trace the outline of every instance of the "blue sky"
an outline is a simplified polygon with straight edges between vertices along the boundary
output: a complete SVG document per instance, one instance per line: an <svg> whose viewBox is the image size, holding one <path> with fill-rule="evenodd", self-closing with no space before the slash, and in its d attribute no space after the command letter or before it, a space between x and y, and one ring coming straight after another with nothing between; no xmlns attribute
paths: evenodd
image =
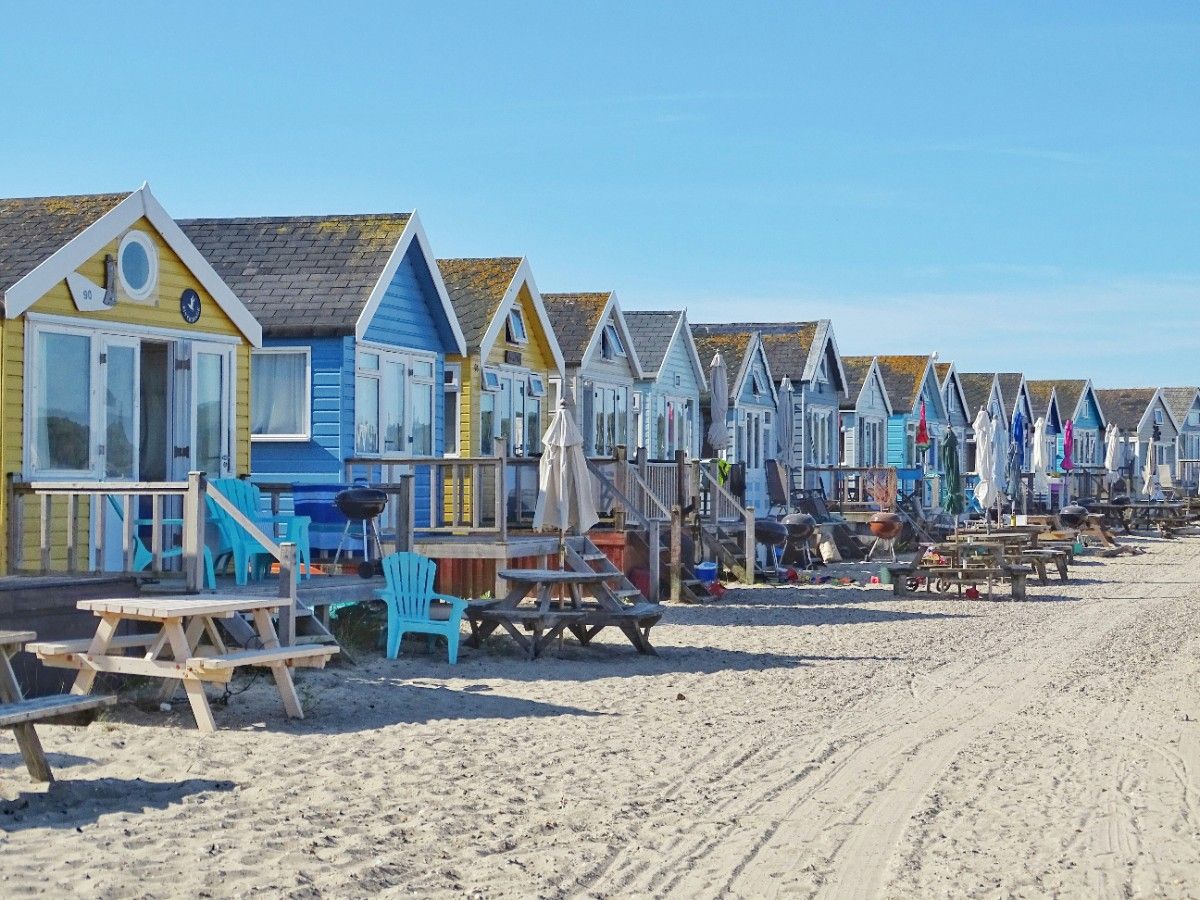
<svg viewBox="0 0 1200 900"><path fill-rule="evenodd" d="M938 352L965 371L1023 370L1031 377L1088 377L1105 386L1199 382L1200 337L1200 7L1193 3L795 4L210 3L181 5L115 3L100 16L55 11L50 4L12 4L0 38L0 90L7 124L0 145L4 196L131 189L146 179L175 216L419 210L439 256L526 254L543 290L615 289L627 308L687 307L694 322L831 317L843 353Z"/></svg>

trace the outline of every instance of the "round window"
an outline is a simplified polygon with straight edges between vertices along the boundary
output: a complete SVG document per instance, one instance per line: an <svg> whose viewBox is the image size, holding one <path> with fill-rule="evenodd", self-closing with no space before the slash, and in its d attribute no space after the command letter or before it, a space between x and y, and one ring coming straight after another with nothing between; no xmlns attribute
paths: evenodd
<svg viewBox="0 0 1200 900"><path fill-rule="evenodd" d="M144 300L150 297L156 287L157 279L157 250L148 235L139 231L130 231L125 235L120 244L118 252L118 269L121 286L128 297L133 300Z"/></svg>

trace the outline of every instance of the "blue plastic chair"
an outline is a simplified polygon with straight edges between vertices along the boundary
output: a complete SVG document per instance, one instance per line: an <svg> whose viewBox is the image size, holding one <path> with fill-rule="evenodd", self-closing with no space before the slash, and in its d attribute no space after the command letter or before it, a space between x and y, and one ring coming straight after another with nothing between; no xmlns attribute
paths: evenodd
<svg viewBox="0 0 1200 900"><path fill-rule="evenodd" d="M248 518L270 536L275 524L284 524L288 533L284 539L296 542L298 566L302 575L306 569L311 576L310 554L307 538L308 517L263 515L260 511L261 503L261 491L248 481L236 478L213 479L209 484L217 490ZM218 529L219 542L215 557L219 560L228 558L232 560L237 585L244 586L250 576L261 577L263 568L270 565L275 558L217 503L211 497L206 495L207 512Z"/></svg>
<svg viewBox="0 0 1200 900"><path fill-rule="evenodd" d="M149 568L153 561L153 554L146 546L137 531L137 527L154 526L153 518L134 518L135 529L133 533L134 548L133 567L134 571L143 571ZM211 591L216 589L214 561L211 551L206 545L203 549L206 585ZM106 496L118 520L124 523L124 512L122 506L112 494ZM175 557L181 557L183 552L182 547L163 548L161 555L164 560ZM182 518L164 518L159 520L160 526L180 526L184 524Z"/></svg>
<svg viewBox="0 0 1200 900"><path fill-rule="evenodd" d="M404 552L387 555L382 562L387 587L374 592L387 604L388 620L386 650L389 659L397 659L403 635L408 632L427 634L432 638L440 635L447 639L448 663L456 665L460 635L460 625L468 603L463 599L433 592L437 563L418 554ZM440 618L444 609L446 618Z"/></svg>

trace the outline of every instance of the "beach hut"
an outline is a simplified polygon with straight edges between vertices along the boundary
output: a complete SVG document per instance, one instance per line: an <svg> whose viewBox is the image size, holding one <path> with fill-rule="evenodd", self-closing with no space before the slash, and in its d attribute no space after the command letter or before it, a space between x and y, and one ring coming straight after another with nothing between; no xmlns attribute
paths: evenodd
<svg viewBox="0 0 1200 900"><path fill-rule="evenodd" d="M921 467L926 473L936 473L938 469L938 448L947 425L945 406L931 356L890 355L875 358L893 407L888 428L888 463L899 468ZM924 454L919 453L916 442L922 402L924 402L930 446Z"/></svg>
<svg viewBox="0 0 1200 900"><path fill-rule="evenodd" d="M189 219L179 224L263 324L264 346L252 354L251 473L259 483L310 484L344 482L348 460L442 456L445 436L443 390L446 357L464 353L463 336L417 213ZM427 525L431 479L427 470L415 480L416 506ZM333 530L312 535L314 549L334 550L340 535Z"/></svg>
<svg viewBox="0 0 1200 900"><path fill-rule="evenodd" d="M466 457L491 456L540 456L542 435L554 410L548 396L550 380L562 378L564 367L562 354L527 259L512 257L495 258L442 259L437 262L464 335L466 354L448 358L445 385L447 409L457 408L458 433L447 436L446 453Z"/></svg>
<svg viewBox="0 0 1200 900"><path fill-rule="evenodd" d="M707 367L717 353L721 354L729 374L728 447L716 454L731 463L741 463L745 468L745 504L761 512L768 510L766 464L776 456L775 418L778 408L778 398L773 377L760 337L756 331L729 331L723 326L693 325L692 330L700 359ZM706 398L702 406L707 416L709 405Z"/></svg>
<svg viewBox="0 0 1200 900"><path fill-rule="evenodd" d="M636 385L645 377L629 328L614 292L549 293L543 296L550 321L562 350L566 377L570 383L578 404L580 428L583 434L585 452L591 457L613 457L617 447L636 447L638 440L633 427L633 400Z"/></svg>
<svg viewBox="0 0 1200 900"><path fill-rule="evenodd" d="M998 416L1005 417L1003 401L996 373L957 373L972 426L979 410L985 410L992 419ZM964 472L973 472L976 467L977 438L972 427L968 427L964 452Z"/></svg>
<svg viewBox="0 0 1200 900"><path fill-rule="evenodd" d="M782 427L791 422L790 447L794 486L810 488L822 486L828 495L833 492L833 470L840 461L839 412L842 398L847 395L846 378L830 319L804 322L756 323L704 326L712 333L723 331L730 333L757 332L775 382L780 404L791 404L791 410L779 409L776 420ZM779 391L784 378L789 380L791 391Z"/></svg>
<svg viewBox="0 0 1200 900"><path fill-rule="evenodd" d="M1174 473L1176 481L1194 490L1200 482L1200 388L1194 387L1162 388L1163 397L1179 428L1178 445L1176 455L1176 469Z"/></svg>
<svg viewBox="0 0 1200 900"><path fill-rule="evenodd" d="M967 441L974 415L967 401L966 395L956 365L951 362L936 362L934 366L947 416L947 429L955 434L960 473L965 471Z"/></svg>
<svg viewBox="0 0 1200 900"><path fill-rule="evenodd" d="M1082 471L1103 469L1104 463L1104 451L1103 438L1107 423L1100 408L1094 389L1089 379L1060 379L1051 381L1032 380L1027 382L1027 388L1032 402L1049 393L1053 395L1055 410L1060 427L1057 432L1056 456L1052 457L1057 467L1062 465L1065 449L1062 445L1062 433L1067 421L1072 422L1073 437L1072 460L1075 468Z"/></svg>
<svg viewBox="0 0 1200 900"><path fill-rule="evenodd" d="M840 359L847 379L847 391L841 403L841 436L842 448L841 465L849 467L883 467L887 461L887 423L893 411L875 356L851 356Z"/></svg>
<svg viewBox="0 0 1200 900"><path fill-rule="evenodd" d="M0 200L0 283L5 307L2 326L3 439L0 443L0 467L15 480L95 482L98 490L79 522L100 521L94 514L104 481L181 481L190 470L202 470L214 477L248 473L250 466L250 353L263 339L258 321L145 186L128 193ZM120 567L121 529L115 520L106 523L105 566ZM8 522L8 495L0 497L1 518ZM25 537L37 540L36 517ZM106 520L115 515L116 504L104 506ZM53 527L65 533L66 525L57 520ZM7 541L0 549L7 563Z"/></svg>
<svg viewBox="0 0 1200 900"><path fill-rule="evenodd" d="M1026 381L1022 373L1001 372L996 374L1005 416L1006 423L1010 429L1015 415L1019 410L1027 423L1034 420L1032 404L1029 397ZM1026 452L1026 459L1030 455Z"/></svg>
<svg viewBox="0 0 1200 900"><path fill-rule="evenodd" d="M705 370L697 352L685 311L627 311L624 315L638 357L646 376L637 386L633 401L634 432L651 459L669 459L682 449L690 459L699 456L702 436L700 401L707 387Z"/></svg>
<svg viewBox="0 0 1200 900"><path fill-rule="evenodd" d="M1043 432L1047 447L1048 471L1059 471L1063 457L1062 451L1064 428L1066 419L1062 414L1054 381L1037 380L1025 383L1030 403L1033 423L1040 417L1045 422Z"/></svg>
<svg viewBox="0 0 1200 900"><path fill-rule="evenodd" d="M1095 395L1105 421L1115 425L1120 430L1125 448L1125 460L1133 463L1132 484L1127 480L1127 490L1140 494L1143 474L1148 459L1158 466L1167 466L1174 472L1180 427L1166 401L1162 389L1151 388L1096 389Z"/></svg>

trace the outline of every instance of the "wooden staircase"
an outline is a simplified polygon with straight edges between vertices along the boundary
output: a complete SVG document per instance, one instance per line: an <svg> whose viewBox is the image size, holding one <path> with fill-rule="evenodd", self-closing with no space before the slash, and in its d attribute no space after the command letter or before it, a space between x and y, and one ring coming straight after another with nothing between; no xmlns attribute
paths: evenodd
<svg viewBox="0 0 1200 900"><path fill-rule="evenodd" d="M564 558L566 566L575 571L584 572L596 572L612 577L606 580L614 595L624 603L631 605L650 603L617 566L586 536L572 536L567 538L564 548Z"/></svg>
<svg viewBox="0 0 1200 900"><path fill-rule="evenodd" d="M705 547L716 559L719 565L732 573L737 580L743 583L754 583L756 576L762 574L758 570L756 561L751 560L748 565L745 554L744 536L741 530L735 527L722 524L715 525L701 521L701 539Z"/></svg>
<svg viewBox="0 0 1200 900"><path fill-rule="evenodd" d="M692 568L684 561L681 565L681 581L680 602L687 603L702 603L712 599L712 595L704 583L697 578ZM641 546L648 555L650 552L650 543L643 530L634 528L627 531L627 538ZM662 566L661 570L669 577L670 565L670 548L669 544L660 548Z"/></svg>

